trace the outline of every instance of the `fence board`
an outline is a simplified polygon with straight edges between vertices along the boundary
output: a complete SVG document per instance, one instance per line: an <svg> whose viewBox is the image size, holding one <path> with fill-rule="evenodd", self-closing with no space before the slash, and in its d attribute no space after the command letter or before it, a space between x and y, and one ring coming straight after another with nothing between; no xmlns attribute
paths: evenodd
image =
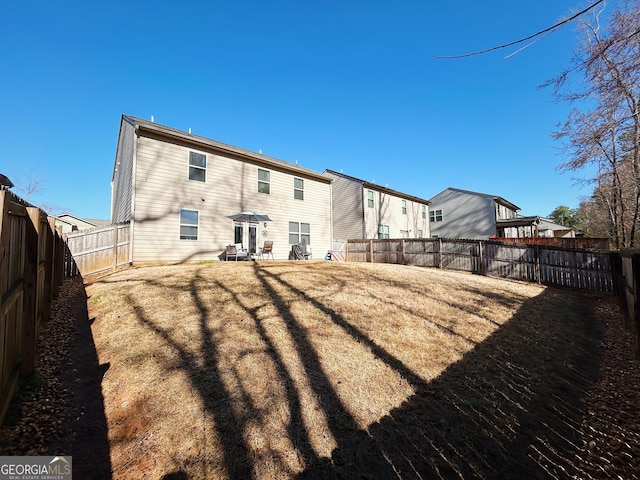
<svg viewBox="0 0 640 480"><path fill-rule="evenodd" d="M4 417L15 388L19 373L22 349L24 294L24 281L23 276L25 264L26 246L26 233L27 219L25 207L18 203L18 198L8 191L2 190L0 194L0 352L0 420Z"/></svg>

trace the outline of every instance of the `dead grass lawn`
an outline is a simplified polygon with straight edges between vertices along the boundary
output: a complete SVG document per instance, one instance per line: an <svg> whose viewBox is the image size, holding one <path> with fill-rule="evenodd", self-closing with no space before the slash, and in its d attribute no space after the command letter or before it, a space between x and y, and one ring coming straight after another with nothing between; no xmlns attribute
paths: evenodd
<svg viewBox="0 0 640 480"><path fill-rule="evenodd" d="M391 472L401 477L487 474L502 469L501 463L522 440L523 419L550 390L547 367L574 368L566 339L577 333L580 297L531 285L439 270L388 265L346 264L327 262L230 262L205 265L144 267L117 272L87 285L89 314L100 363L109 363L103 387L114 478L158 478L170 474L186 474L190 478L274 478L314 477L355 471L375 477ZM522 351L512 339L521 338ZM536 435L526 435L527 446Z"/></svg>

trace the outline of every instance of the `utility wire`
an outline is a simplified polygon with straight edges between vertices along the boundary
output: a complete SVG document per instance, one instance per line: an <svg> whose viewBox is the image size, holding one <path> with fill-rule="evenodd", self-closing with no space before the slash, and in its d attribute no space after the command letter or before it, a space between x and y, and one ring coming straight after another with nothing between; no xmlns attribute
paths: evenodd
<svg viewBox="0 0 640 480"><path fill-rule="evenodd" d="M598 0L588 7L572 16L561 21L547 28L521 39L508 43L492 47L491 48L461 55L447 56L436 56L436 58L447 59L453 59L469 57L487 53L493 51L522 43L544 34L549 33L576 19L599 4L603 3L606 0Z"/></svg>

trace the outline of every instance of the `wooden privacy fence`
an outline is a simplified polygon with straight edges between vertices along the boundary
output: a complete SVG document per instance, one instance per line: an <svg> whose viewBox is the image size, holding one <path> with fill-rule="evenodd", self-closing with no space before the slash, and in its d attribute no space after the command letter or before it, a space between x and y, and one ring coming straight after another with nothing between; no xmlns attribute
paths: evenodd
<svg viewBox="0 0 640 480"><path fill-rule="evenodd" d="M130 264L130 224L121 224L88 231L68 234L67 239L67 246L75 264L82 275L92 274Z"/></svg>
<svg viewBox="0 0 640 480"><path fill-rule="evenodd" d="M640 250L624 250L622 251L612 252L612 259L613 273L617 288L617 291L624 314L625 320L625 327L633 334L635 346L635 355L636 359L640 359L640 306L639 302L640 294Z"/></svg>
<svg viewBox="0 0 640 480"><path fill-rule="evenodd" d="M490 276L509 278L557 286L574 288L605 293L614 293L614 288L610 252L570 249L541 245L529 245L505 243L496 241L444 239L391 239L389 240L348 240L346 248L346 260L359 262L390 263L459 270Z"/></svg>
<svg viewBox="0 0 640 480"><path fill-rule="evenodd" d="M32 375L35 367L37 330L41 323L49 319L52 299L56 295L65 275L66 248L63 238L55 228L53 218L49 218L42 210L32 206L7 190L0 190L0 413L0 423L4 417L20 375Z"/></svg>

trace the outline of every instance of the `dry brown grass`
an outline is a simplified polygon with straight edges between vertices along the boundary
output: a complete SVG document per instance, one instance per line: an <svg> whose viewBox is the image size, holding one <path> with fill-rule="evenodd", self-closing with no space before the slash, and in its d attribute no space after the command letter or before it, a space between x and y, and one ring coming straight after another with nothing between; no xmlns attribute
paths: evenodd
<svg viewBox="0 0 640 480"><path fill-rule="evenodd" d="M102 278L87 286L89 313L100 362L110 364L103 385L114 478L158 478L173 473L187 474L189 478L287 478L357 472L375 477L394 471L399 477L423 475L479 475L499 469L501 463L523 439L530 443L541 433L523 435L524 419L552 386L548 385L558 366L574 372L571 355L564 350L580 322L580 297L532 285L439 270L388 265L346 264L327 262L230 262L205 265L165 266L129 269ZM553 385L564 385L561 372ZM569 410L570 399L559 402Z"/></svg>

